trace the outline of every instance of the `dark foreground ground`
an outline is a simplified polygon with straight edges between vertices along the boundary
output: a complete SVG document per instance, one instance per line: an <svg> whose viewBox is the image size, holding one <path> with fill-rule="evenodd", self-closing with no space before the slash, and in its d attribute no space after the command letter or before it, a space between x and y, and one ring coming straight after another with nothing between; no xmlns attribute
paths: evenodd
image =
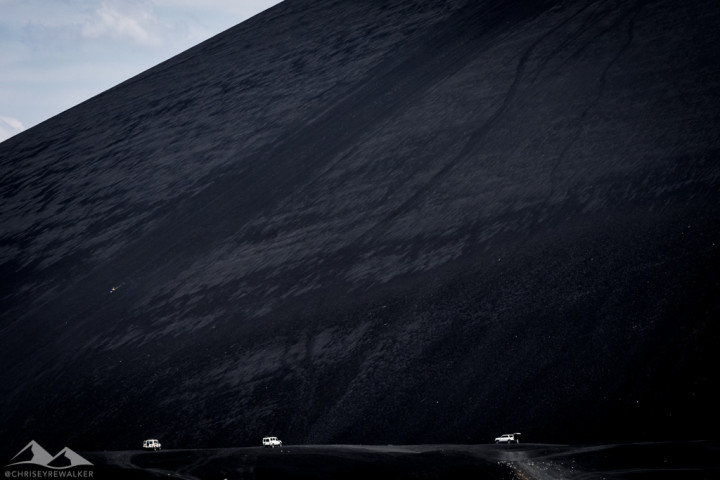
<svg viewBox="0 0 720 480"><path fill-rule="evenodd" d="M378 479L383 478L406 479L564 479L720 479L720 442L697 441L692 442L664 442L579 446L538 444L500 445L422 445L400 446L326 445L289 446L275 449L264 449L260 447L192 450L167 450L159 452L121 451L83 453L84 457L95 464L93 477L97 479L122 478L247 479Z"/></svg>

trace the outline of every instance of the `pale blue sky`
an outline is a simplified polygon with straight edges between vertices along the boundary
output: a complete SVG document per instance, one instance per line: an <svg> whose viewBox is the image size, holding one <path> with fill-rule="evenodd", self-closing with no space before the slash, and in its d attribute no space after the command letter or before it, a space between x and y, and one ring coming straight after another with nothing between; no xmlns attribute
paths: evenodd
<svg viewBox="0 0 720 480"><path fill-rule="evenodd" d="M0 0L0 141L37 124L217 34L278 3L281 0Z"/></svg>

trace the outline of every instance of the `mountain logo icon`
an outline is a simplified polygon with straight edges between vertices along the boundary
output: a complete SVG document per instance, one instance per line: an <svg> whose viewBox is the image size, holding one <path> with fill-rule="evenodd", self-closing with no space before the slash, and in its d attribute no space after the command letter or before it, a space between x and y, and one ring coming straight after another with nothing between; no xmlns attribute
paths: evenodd
<svg viewBox="0 0 720 480"><path fill-rule="evenodd" d="M37 465L58 470L70 468L78 466L92 466L93 464L72 450L66 447L54 456L49 453L39 444L32 440L12 458L10 463L6 467L21 465Z"/></svg>

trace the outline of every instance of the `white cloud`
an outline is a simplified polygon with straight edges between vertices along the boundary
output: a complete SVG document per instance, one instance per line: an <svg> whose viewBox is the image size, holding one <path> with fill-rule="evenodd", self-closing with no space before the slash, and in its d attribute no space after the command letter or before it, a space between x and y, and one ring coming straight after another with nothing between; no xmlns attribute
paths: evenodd
<svg viewBox="0 0 720 480"><path fill-rule="evenodd" d="M95 16L84 24L82 28L83 36L93 38L108 36L114 38L128 37L140 45L151 46L158 46L162 44L162 30L166 29L157 19L150 4L123 4L103 2L95 12Z"/></svg>
<svg viewBox="0 0 720 480"><path fill-rule="evenodd" d="M25 129L24 125L19 120L10 117L0 116L0 142L1 142L19 133Z"/></svg>
<svg viewBox="0 0 720 480"><path fill-rule="evenodd" d="M153 0L156 5L175 9L192 10L217 11L236 18L236 23L258 13L259 12L281 2L281 0L245 0L241 1L233 0L204 0L200 2L196 0Z"/></svg>

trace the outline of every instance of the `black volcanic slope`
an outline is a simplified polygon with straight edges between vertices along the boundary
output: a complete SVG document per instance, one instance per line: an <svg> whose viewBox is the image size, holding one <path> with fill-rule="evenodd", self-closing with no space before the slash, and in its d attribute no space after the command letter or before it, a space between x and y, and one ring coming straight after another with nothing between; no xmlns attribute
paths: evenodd
<svg viewBox="0 0 720 480"><path fill-rule="evenodd" d="M143 438L160 438L165 447L205 447L257 444L262 435L275 434L288 443L462 443L490 441L503 432L522 431L526 440L567 442L708 437L720 428L716 374L720 296L720 5L715 1L350 1L290 0L0 145L1 408L0 435L10 454L33 438L50 450L136 448Z"/></svg>

